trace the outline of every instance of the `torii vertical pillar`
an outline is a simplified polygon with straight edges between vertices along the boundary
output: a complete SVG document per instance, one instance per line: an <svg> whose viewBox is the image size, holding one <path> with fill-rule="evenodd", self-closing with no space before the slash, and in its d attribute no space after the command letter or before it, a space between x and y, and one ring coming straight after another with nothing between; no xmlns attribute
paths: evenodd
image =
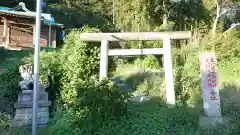
<svg viewBox="0 0 240 135"><path fill-rule="evenodd" d="M108 72L108 50L109 42L107 40L103 40L102 42L101 40L100 55L100 73L99 78L100 82L103 78L107 78Z"/></svg>
<svg viewBox="0 0 240 135"><path fill-rule="evenodd" d="M163 47L165 52L164 55L164 65L165 79L166 91L166 95L167 103L170 105L175 105L175 97L174 84L173 73L172 62L171 45L171 40L169 39L164 39L163 42Z"/></svg>

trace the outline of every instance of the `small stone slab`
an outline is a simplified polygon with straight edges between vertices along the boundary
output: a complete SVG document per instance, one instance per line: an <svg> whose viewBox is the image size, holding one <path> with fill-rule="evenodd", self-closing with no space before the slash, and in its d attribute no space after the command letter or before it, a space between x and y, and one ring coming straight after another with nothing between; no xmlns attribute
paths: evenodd
<svg viewBox="0 0 240 135"><path fill-rule="evenodd" d="M14 104L14 108L32 108L33 102L32 101L28 101L26 102L19 102ZM49 107L51 105L51 101L39 101L38 103L38 107Z"/></svg>
<svg viewBox="0 0 240 135"><path fill-rule="evenodd" d="M32 113L16 113L15 117L13 118L16 120L20 120L31 119L32 117ZM49 112L38 112L37 114L37 118L49 118Z"/></svg>
<svg viewBox="0 0 240 135"><path fill-rule="evenodd" d="M29 120L13 120L12 123L12 127L18 127L27 126L31 126L32 122L32 119L27 119ZM42 119L37 119L37 124L39 125L43 125L48 123L49 119L50 118L40 118Z"/></svg>
<svg viewBox="0 0 240 135"><path fill-rule="evenodd" d="M16 109L16 115L18 113L22 114L27 113L32 113L32 108L20 108ZM49 112L49 108L47 107L38 107L38 111L41 112Z"/></svg>
<svg viewBox="0 0 240 135"><path fill-rule="evenodd" d="M33 90L22 90L22 93L33 93ZM21 93L20 92L20 94L21 94Z"/></svg>
<svg viewBox="0 0 240 135"><path fill-rule="evenodd" d="M25 92L18 94L18 102L31 101L33 101L33 92L32 91L30 92ZM37 95L39 95L38 98L38 100L46 100L47 102L48 98L48 93L46 92L41 92Z"/></svg>

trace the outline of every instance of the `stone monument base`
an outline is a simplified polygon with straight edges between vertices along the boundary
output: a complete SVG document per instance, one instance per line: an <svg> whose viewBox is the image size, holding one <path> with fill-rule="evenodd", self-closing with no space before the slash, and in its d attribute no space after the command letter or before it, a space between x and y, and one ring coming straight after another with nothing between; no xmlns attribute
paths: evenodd
<svg viewBox="0 0 240 135"><path fill-rule="evenodd" d="M218 128L224 126L226 126L228 123L230 119L226 117L220 116L222 117L209 117L202 115L200 116L199 117L199 127L205 129L211 129Z"/></svg>
<svg viewBox="0 0 240 135"><path fill-rule="evenodd" d="M20 126L26 127L31 126L32 122L32 114L33 96L33 90L23 90L22 92L18 94L18 99L17 103L14 104L14 107L16 110L14 118L12 121L12 127L22 127ZM37 117L37 126L43 126L48 123L49 119L49 106L51 105L51 101L48 101L48 94L49 93L45 92L45 88L42 86L39 87L38 99L37 106L38 104Z"/></svg>

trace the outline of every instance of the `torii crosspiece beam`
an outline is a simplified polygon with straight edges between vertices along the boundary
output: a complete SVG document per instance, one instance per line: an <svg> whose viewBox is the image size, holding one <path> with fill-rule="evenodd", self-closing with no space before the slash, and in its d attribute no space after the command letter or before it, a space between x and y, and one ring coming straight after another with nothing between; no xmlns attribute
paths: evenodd
<svg viewBox="0 0 240 135"><path fill-rule="evenodd" d="M179 31L177 32L136 32L118 33L81 33L80 36L80 40L85 41L93 41L98 42L103 40L110 41L117 41L115 42L122 41L130 41L128 40L135 41L145 41L171 39L187 39L191 37L191 32L189 31Z"/></svg>

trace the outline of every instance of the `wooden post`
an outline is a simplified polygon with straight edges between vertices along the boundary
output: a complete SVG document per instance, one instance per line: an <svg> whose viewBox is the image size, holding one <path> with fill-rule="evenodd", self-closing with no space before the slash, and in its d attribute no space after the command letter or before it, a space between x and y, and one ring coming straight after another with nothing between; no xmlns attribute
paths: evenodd
<svg viewBox="0 0 240 135"><path fill-rule="evenodd" d="M3 35L4 41L5 43L6 31L6 25L7 27L6 23L6 19L4 18L3 18Z"/></svg>
<svg viewBox="0 0 240 135"><path fill-rule="evenodd" d="M4 24L3 31L3 35L5 48L8 48L8 40L7 42L8 39L7 38L9 37L8 32L9 34L8 29L9 31L8 27L8 23L6 18L3 18Z"/></svg>
<svg viewBox="0 0 240 135"><path fill-rule="evenodd" d="M48 47L51 48L52 43L51 34L52 36L51 28L52 30L51 25L50 23L49 25L49 30L48 37L49 35L48 40Z"/></svg>
<svg viewBox="0 0 240 135"><path fill-rule="evenodd" d="M10 27L7 27L7 31L6 42L6 47L7 49L10 42Z"/></svg>
<svg viewBox="0 0 240 135"><path fill-rule="evenodd" d="M35 45L35 36L36 32L35 25L31 26L33 27L33 38L32 36L33 40L33 45Z"/></svg>
<svg viewBox="0 0 240 135"><path fill-rule="evenodd" d="M164 66L165 76L166 92L167 103L170 105L175 105L175 98L174 83L173 74L172 63L171 46L171 40L169 39L164 39L163 42L163 47L165 51L164 56Z"/></svg>
<svg viewBox="0 0 240 135"><path fill-rule="evenodd" d="M102 40L101 42L100 57L100 73L99 77L101 78L99 78L100 82L103 78L107 77L108 73L108 45L109 47L108 43L110 43L106 40Z"/></svg>

